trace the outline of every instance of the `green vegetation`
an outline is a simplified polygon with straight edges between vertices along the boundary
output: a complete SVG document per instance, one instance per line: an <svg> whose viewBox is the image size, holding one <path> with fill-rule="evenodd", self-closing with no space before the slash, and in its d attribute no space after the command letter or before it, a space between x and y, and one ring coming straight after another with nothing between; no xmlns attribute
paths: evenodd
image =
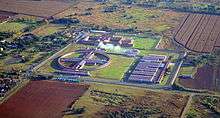
<svg viewBox="0 0 220 118"><path fill-rule="evenodd" d="M33 31L34 33L35 34L39 36L45 36L53 34L59 31L63 28L64 28L64 27L56 25L50 26L52 25L46 26L48 25L41 27Z"/></svg>
<svg viewBox="0 0 220 118"><path fill-rule="evenodd" d="M202 102L202 104L210 109L215 109L216 107L216 103L218 103L218 99L214 97L210 96L211 97L205 97L205 98Z"/></svg>
<svg viewBox="0 0 220 118"><path fill-rule="evenodd" d="M116 80L120 80L122 79L124 74L128 69L130 65L131 65L134 60L133 58L124 57L119 55L110 55L111 60L110 61L110 65L109 65L106 67L102 69L93 71L92 70L91 74L93 78L108 79Z"/></svg>
<svg viewBox="0 0 220 118"><path fill-rule="evenodd" d="M167 82L170 76L170 74L174 66L175 65L170 65L162 80L160 84L162 85L166 85Z"/></svg>
<svg viewBox="0 0 220 118"><path fill-rule="evenodd" d="M190 109L186 115L186 118L197 118L197 114L198 114L196 110L194 109Z"/></svg>
<svg viewBox="0 0 220 118"><path fill-rule="evenodd" d="M167 30L171 28L172 27L166 24L161 24L161 25L154 27L154 30L157 32L162 32Z"/></svg>
<svg viewBox="0 0 220 118"><path fill-rule="evenodd" d="M141 38L135 37L133 38L134 40L134 48L142 50L152 49L156 46L159 41L160 40L148 38Z"/></svg>
<svg viewBox="0 0 220 118"><path fill-rule="evenodd" d="M91 93L91 91L100 91L104 93L109 93L119 95L136 96L144 95L146 91L146 89L134 87L123 86L119 85L108 84L96 83L91 83L88 91L71 107L75 108L79 108L84 106L86 107L86 111L83 114L84 117L90 117L96 113L98 111L102 109L105 105L103 103L94 101L94 97ZM76 116L70 115L65 115L64 118L73 118ZM117 99L122 100L124 97L117 96L117 97ZM99 99L101 98L99 97L98 97ZM116 97L116 96L112 96L115 97ZM113 101L115 101L114 99Z"/></svg>
<svg viewBox="0 0 220 118"><path fill-rule="evenodd" d="M112 106L116 106L120 105L125 102L131 99L131 97L126 95L114 93L111 93L98 90L93 90L89 92L91 93L90 94L93 100L97 102L99 102L105 105L110 106L108 105Z"/></svg>
<svg viewBox="0 0 220 118"><path fill-rule="evenodd" d="M27 25L23 23L11 22L5 22L7 23L0 24L0 32L9 32L20 33L22 29L25 29L23 28L27 27Z"/></svg>
<svg viewBox="0 0 220 118"><path fill-rule="evenodd" d="M181 67L179 74L182 75L193 75L195 71L195 67L191 66L186 66L188 67Z"/></svg>

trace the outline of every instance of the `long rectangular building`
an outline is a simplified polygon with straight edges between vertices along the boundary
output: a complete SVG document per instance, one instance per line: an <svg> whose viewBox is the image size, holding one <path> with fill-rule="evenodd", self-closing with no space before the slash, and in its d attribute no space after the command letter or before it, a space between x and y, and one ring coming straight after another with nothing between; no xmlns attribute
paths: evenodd
<svg viewBox="0 0 220 118"><path fill-rule="evenodd" d="M161 68L164 68L164 61L166 61L166 56L158 55L150 55L146 56L140 59L140 60L135 68L132 72L128 79L130 81L149 83L156 83L161 79L159 78L158 78L161 72Z"/></svg>

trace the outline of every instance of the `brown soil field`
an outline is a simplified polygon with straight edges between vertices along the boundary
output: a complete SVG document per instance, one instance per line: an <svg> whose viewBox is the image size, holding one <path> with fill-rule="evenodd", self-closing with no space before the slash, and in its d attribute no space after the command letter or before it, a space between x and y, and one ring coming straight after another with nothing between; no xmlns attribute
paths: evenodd
<svg viewBox="0 0 220 118"><path fill-rule="evenodd" d="M39 1L21 0L0 0L0 10L10 12L22 14L26 15L30 15L40 17L48 18L58 13L62 12L67 9L71 6L71 4L63 2L51 1Z"/></svg>
<svg viewBox="0 0 220 118"><path fill-rule="evenodd" d="M197 69L197 71L194 76L194 79L180 79L179 83L185 87L195 89L202 89L214 91L220 91L220 68L216 69L213 68L213 67L206 65L202 67Z"/></svg>
<svg viewBox="0 0 220 118"><path fill-rule="evenodd" d="M31 81L29 84L20 90L6 101L0 105L0 116L3 118L61 118L63 114L62 110L63 111L67 109L67 107L71 106L79 97L83 95L83 94L88 88L88 86L86 85L73 84L61 82L51 81Z"/></svg>
<svg viewBox="0 0 220 118"><path fill-rule="evenodd" d="M189 110L188 110L186 114L188 114L193 111L196 116L196 118L219 118L220 116L220 99L219 97L207 96L200 96L196 95L198 96L193 96L192 102Z"/></svg>
<svg viewBox="0 0 220 118"><path fill-rule="evenodd" d="M211 15L197 14L188 14L176 28L176 29L174 33L174 37L173 37L176 42L188 49L197 52L201 52L206 53L213 52L215 49L216 48L220 47L220 16Z"/></svg>

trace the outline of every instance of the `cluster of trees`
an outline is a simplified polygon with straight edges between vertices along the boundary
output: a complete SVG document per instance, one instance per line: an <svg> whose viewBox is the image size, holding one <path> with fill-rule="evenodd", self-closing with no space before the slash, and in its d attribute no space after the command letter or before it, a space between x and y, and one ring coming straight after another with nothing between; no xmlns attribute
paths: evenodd
<svg viewBox="0 0 220 118"><path fill-rule="evenodd" d="M55 24L67 25L71 25L75 24L80 23L80 20L76 18L59 18L61 19L56 19L51 22Z"/></svg>
<svg viewBox="0 0 220 118"><path fill-rule="evenodd" d="M12 32L0 32L0 41L5 39L8 38L12 37L14 33Z"/></svg>
<svg viewBox="0 0 220 118"><path fill-rule="evenodd" d="M190 57L186 58L186 63L188 63L194 66L205 65L206 64L213 65L214 60L215 62L216 56L215 55L209 54L202 54L204 55L200 55L192 58Z"/></svg>
<svg viewBox="0 0 220 118"><path fill-rule="evenodd" d="M103 12L107 12L106 13L110 12L114 12L118 10L119 6L116 4L114 4L110 6L106 6L103 8Z"/></svg>
<svg viewBox="0 0 220 118"><path fill-rule="evenodd" d="M139 118L137 117L141 118L145 118L145 117L147 118L154 114L157 114L163 112L159 109L155 108L154 109L145 107L138 105L140 106L133 106L130 108L124 108L122 109L118 108L118 110L116 110L109 112L107 112L101 113L105 116L103 117L110 118ZM157 117L164 118L169 117L169 115L165 114L163 114L160 116Z"/></svg>
<svg viewBox="0 0 220 118"><path fill-rule="evenodd" d="M91 92L90 90L90 95L91 95L94 101L100 102L106 105L115 106L117 106L127 101L131 100L131 96L124 95L115 93L110 93L98 90L92 90Z"/></svg>
<svg viewBox="0 0 220 118"><path fill-rule="evenodd" d="M42 20L37 20L34 18L28 18L30 19L26 18L18 18L15 20L13 21L19 23L27 24L27 27L23 28L21 32L30 32L35 29L39 26L40 26L46 23L47 22L45 22Z"/></svg>

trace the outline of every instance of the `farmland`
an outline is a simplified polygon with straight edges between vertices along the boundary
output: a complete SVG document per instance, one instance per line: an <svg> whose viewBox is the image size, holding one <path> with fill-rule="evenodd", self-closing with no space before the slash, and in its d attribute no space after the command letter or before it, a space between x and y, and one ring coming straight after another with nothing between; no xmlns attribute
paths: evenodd
<svg viewBox="0 0 220 118"><path fill-rule="evenodd" d="M9 12L21 14L35 16L39 17L48 18L58 13L63 11L69 7L71 5L63 2L51 1L35 1L19 0L20 1L14 0L10 0L4 1L6 0L0 0L1 5L0 6L0 10L6 11ZM54 7L55 6L57 7Z"/></svg>
<svg viewBox="0 0 220 118"><path fill-rule="evenodd" d="M214 91L220 91L219 84L219 70L218 68L215 72L214 69L214 68L210 66L206 65L205 65L202 67L198 68L196 72L193 77L195 79L181 79L179 80L180 84L184 86L185 87L195 89L202 89ZM192 70L188 71L185 71L186 74L192 73Z"/></svg>
<svg viewBox="0 0 220 118"><path fill-rule="evenodd" d="M65 83L60 82L48 81L31 81L30 83L8 99L8 100L0 105L0 113L1 117L8 118L15 118L13 117L22 118L26 117L33 118L47 118L49 117L58 118L62 117L63 113L62 112L68 108L68 106L75 102L79 97L83 95L83 93L87 90L88 86L86 85L81 85ZM34 115L33 113L34 110Z"/></svg>
<svg viewBox="0 0 220 118"><path fill-rule="evenodd" d="M99 84L93 83L83 97L80 98L73 106L73 108L79 108L83 106L85 106L85 110L86 110L83 114L73 115L66 115L65 118L70 118L79 116L86 117L107 117L112 114L112 115L117 112L117 116L119 117L123 116L123 113L130 112L133 110L134 114L141 117L141 113L147 113L149 117L158 117L163 116L176 117L180 116L182 110L186 103L188 96L175 93L165 92L160 92L152 91L140 88L131 87L115 85L107 84ZM135 112L135 107L136 108L141 110L141 112ZM163 95L163 99L159 99L162 97Z"/></svg>
<svg viewBox="0 0 220 118"><path fill-rule="evenodd" d="M197 52L209 53L214 51L214 50L220 46L220 39L219 41L220 34L219 36L220 30L219 31L220 23L220 17L218 16L211 15L193 14L188 14L175 30L174 36L174 40L181 45L190 50Z"/></svg>

